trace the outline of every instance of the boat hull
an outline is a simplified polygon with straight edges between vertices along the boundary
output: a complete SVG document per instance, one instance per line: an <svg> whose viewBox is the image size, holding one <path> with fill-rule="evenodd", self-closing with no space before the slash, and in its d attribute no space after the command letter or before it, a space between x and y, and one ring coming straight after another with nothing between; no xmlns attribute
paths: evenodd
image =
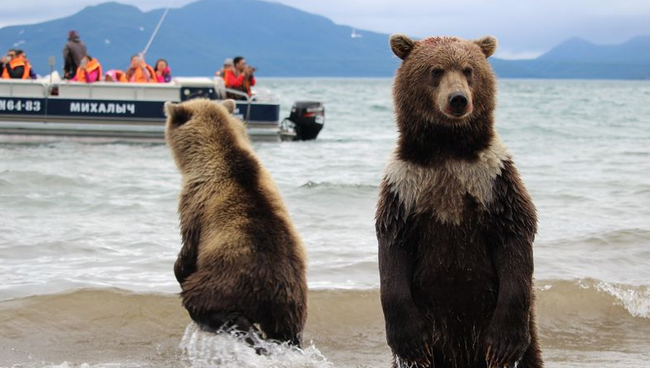
<svg viewBox="0 0 650 368"><path fill-rule="evenodd" d="M158 85L103 83L88 85L75 83L52 85L34 83L26 85L24 81L0 81L0 139L13 141L34 136L59 137L75 137L124 140L163 141L165 126L164 105L166 101L179 102L198 95L187 94L188 87L181 85L162 86ZM253 141L280 141L279 121L280 105L275 102L239 101L233 114L247 123L249 135ZM219 99L212 82L204 82L203 88L210 94L197 96ZM192 89L197 90L196 81Z"/></svg>

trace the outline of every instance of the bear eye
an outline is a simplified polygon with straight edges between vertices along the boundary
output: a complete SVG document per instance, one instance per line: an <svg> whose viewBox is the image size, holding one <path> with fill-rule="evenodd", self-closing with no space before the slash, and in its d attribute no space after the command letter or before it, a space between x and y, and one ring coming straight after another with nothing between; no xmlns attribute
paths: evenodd
<svg viewBox="0 0 650 368"><path fill-rule="evenodd" d="M467 77L471 77L472 75L473 70L471 68L467 67L468 68L463 69L463 74Z"/></svg>
<svg viewBox="0 0 650 368"><path fill-rule="evenodd" d="M433 68L431 72L432 77L436 78L442 76L442 75L444 72L444 70L439 68Z"/></svg>

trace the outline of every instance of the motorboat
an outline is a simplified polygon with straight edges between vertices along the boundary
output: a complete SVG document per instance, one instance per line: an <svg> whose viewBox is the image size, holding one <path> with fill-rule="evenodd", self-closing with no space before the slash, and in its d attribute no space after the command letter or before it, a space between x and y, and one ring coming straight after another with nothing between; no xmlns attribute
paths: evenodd
<svg viewBox="0 0 650 368"><path fill-rule="evenodd" d="M303 140L315 139L324 123L324 109L319 102L297 102L292 109L292 115L281 122L279 97L259 89L252 97L243 92L225 88L222 78L190 77L178 77L167 83L132 83L110 82L83 83L45 78L34 80L0 79L0 140L20 140L38 137L51 140L66 137L99 139L103 140L154 141L164 140L165 120L163 106L166 101L180 102L195 98L206 98L216 101L238 96L233 114L246 123L249 136L255 141Z"/></svg>

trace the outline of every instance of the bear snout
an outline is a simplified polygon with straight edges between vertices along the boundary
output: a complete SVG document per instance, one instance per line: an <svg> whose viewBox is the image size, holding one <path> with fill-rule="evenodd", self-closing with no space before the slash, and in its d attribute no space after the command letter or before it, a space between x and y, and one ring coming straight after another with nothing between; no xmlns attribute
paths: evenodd
<svg viewBox="0 0 650 368"><path fill-rule="evenodd" d="M446 117L454 120L459 119L464 119L473 111L472 91L465 76L459 72L451 71L444 75L435 93L439 109Z"/></svg>
<svg viewBox="0 0 650 368"><path fill-rule="evenodd" d="M445 110L446 113L454 117L460 118L466 115L471 112L471 104L470 99L468 95L465 91L459 90L461 91L455 91L449 94L447 101L447 107Z"/></svg>
<svg viewBox="0 0 650 368"><path fill-rule="evenodd" d="M466 109L468 105L468 99L466 93L460 91L452 93L449 97L449 104L453 112L457 114L463 113Z"/></svg>

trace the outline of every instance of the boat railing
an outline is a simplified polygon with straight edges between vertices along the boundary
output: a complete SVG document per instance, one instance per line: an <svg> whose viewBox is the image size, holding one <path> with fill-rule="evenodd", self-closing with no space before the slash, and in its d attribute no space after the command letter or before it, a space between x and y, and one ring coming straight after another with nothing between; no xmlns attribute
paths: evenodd
<svg viewBox="0 0 650 368"><path fill-rule="evenodd" d="M47 88L48 84L41 81L33 80L9 79L0 79L0 96L4 97L27 98L45 98L47 95Z"/></svg>
<svg viewBox="0 0 650 368"><path fill-rule="evenodd" d="M179 101L179 87L175 85L171 84L135 83L107 82L88 83L68 82L54 83L49 86L51 97L77 99L122 100L149 101Z"/></svg>
<svg viewBox="0 0 650 368"><path fill-rule="evenodd" d="M234 95L244 97L242 98L235 99L238 101L245 102L247 106L246 114L244 116L244 122L248 123L249 117L250 119L251 104L253 101L253 97L248 95L247 93L237 90L229 88L224 87L223 90L225 93L222 99L224 99L228 98L228 94L232 94Z"/></svg>

